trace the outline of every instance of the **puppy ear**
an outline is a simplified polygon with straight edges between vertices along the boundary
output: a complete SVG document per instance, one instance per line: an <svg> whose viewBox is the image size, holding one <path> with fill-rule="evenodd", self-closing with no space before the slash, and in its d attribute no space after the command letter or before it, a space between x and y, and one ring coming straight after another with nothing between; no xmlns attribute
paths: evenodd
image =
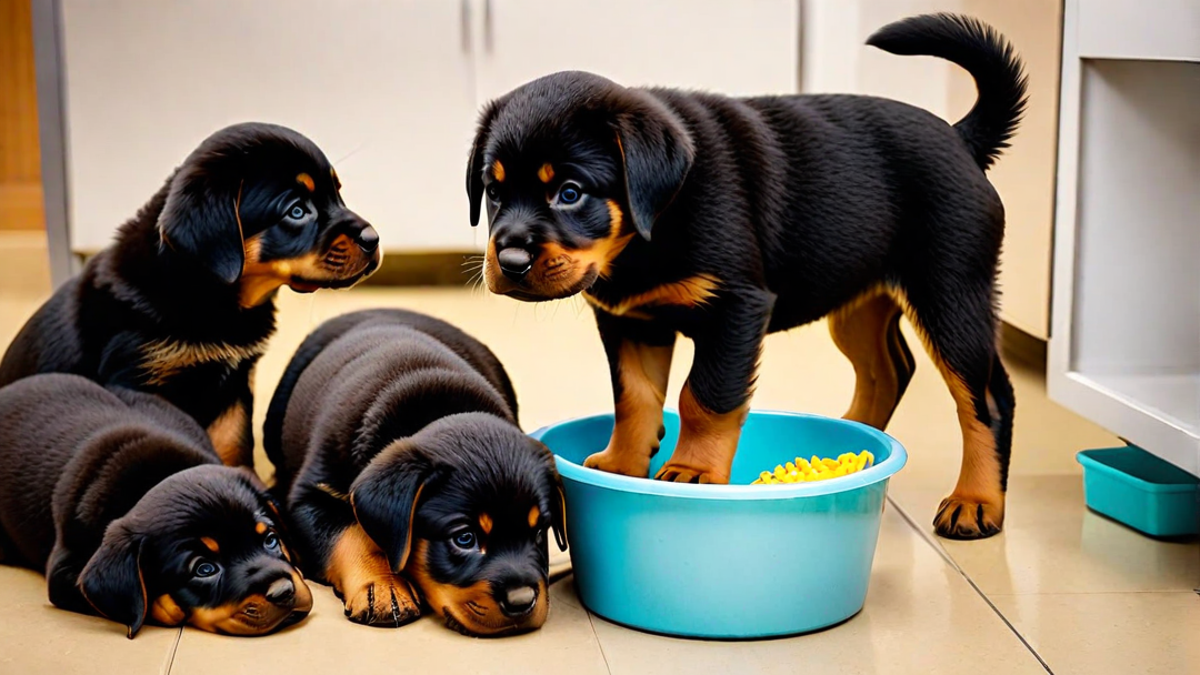
<svg viewBox="0 0 1200 675"><path fill-rule="evenodd" d="M481 209L484 190L483 178L484 164L483 153L489 137L492 123L502 105L501 100L494 100L487 105L481 115L476 134L472 146L466 176L466 185L470 206L470 223L472 227L477 226L481 216Z"/></svg>
<svg viewBox="0 0 1200 675"><path fill-rule="evenodd" d="M404 570L412 548L413 522L422 490L435 479L436 471L432 461L411 442L404 440L393 443L375 456L354 482L350 490L350 504L359 523L370 538L383 550L394 572L398 574Z"/></svg>
<svg viewBox="0 0 1200 675"><path fill-rule="evenodd" d="M200 169L184 165L171 180L167 197L157 223L163 245L192 259L224 283L231 284L239 279L243 270L245 254L239 211L242 186L215 180Z"/></svg>
<svg viewBox="0 0 1200 675"><path fill-rule="evenodd" d="M554 532L557 545L562 552L568 550L568 540L566 524L566 505L565 492L561 483L561 478L559 478L557 484L557 494L552 509L552 528Z"/></svg>
<svg viewBox="0 0 1200 675"><path fill-rule="evenodd" d="M128 638L133 639L144 624L148 610L147 593L143 573L140 565L144 541L142 537L134 535L118 523L113 523L106 532L100 547L84 567L78 579L79 588L87 602L102 616L126 625L128 629Z"/></svg>
<svg viewBox="0 0 1200 675"><path fill-rule="evenodd" d="M644 239L650 240L655 220L670 204L682 186L694 160L694 145L681 120L663 104L648 94L643 94L642 105L618 114L613 125L623 164L627 201L634 227Z"/></svg>

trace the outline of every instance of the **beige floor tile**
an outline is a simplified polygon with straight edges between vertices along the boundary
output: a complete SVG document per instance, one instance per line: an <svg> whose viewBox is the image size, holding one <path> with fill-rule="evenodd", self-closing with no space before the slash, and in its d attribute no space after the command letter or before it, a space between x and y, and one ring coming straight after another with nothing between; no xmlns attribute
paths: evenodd
<svg viewBox="0 0 1200 675"><path fill-rule="evenodd" d="M984 541L970 542L936 540L986 594L1147 592L1154 591L1188 591L1200 585L1200 544L1194 538L1180 541L1157 540L1114 521L1085 509L1081 478L1077 475L1025 476L1014 480L1010 490L1004 533ZM927 503L941 494L935 489L920 490L907 485L893 494L903 494L910 502Z"/></svg>
<svg viewBox="0 0 1200 675"><path fill-rule="evenodd" d="M1042 656L1056 675L1182 675L1200 672L1200 599L1192 592L1175 593L1117 593L996 596L992 600Z"/></svg>
<svg viewBox="0 0 1200 675"><path fill-rule="evenodd" d="M570 675L602 674L608 672L588 615L581 606L568 580L552 586L550 618L542 629L525 635L496 639L465 638L427 617L399 629L383 629L352 624L343 615L342 606L327 586L314 585L315 610L306 621L274 635L250 639L229 638L185 629L176 654L170 675L261 675L266 672L302 675L437 673L443 675L566 673Z"/></svg>
<svg viewBox="0 0 1200 675"><path fill-rule="evenodd" d="M989 673L1043 673L1041 665L986 603L890 506L886 509L868 596L863 611L848 621L831 629L795 638L741 642L709 642L648 635L594 618L595 627L612 674L698 673L950 673L971 671L986 662Z"/></svg>
<svg viewBox="0 0 1200 675"><path fill-rule="evenodd" d="M0 566L0 673L15 675L152 675L165 674L181 630L145 626L134 640L126 639L126 627L107 620L60 610L52 606L46 598L45 580L42 576L29 570Z"/></svg>

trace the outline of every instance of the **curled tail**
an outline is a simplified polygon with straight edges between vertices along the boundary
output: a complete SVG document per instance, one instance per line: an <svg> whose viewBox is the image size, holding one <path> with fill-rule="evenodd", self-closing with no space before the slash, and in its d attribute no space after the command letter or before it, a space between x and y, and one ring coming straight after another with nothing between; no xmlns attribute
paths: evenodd
<svg viewBox="0 0 1200 675"><path fill-rule="evenodd" d="M976 19L952 14L941 13L913 17L884 26L868 38L867 44L898 55L927 55L946 59L967 70L975 80L978 91L977 101L969 113L954 125L982 170L989 168L1014 134L1027 105L1027 84L1022 65L1011 44L994 29Z"/></svg>

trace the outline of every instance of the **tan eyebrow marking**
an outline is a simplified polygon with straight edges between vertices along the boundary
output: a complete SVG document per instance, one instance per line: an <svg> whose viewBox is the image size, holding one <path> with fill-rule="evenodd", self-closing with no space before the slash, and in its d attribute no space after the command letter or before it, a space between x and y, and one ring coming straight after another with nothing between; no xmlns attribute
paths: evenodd
<svg viewBox="0 0 1200 675"><path fill-rule="evenodd" d="M258 522L255 527L256 534L262 535L266 533L268 529L268 525L262 522Z"/></svg>
<svg viewBox="0 0 1200 675"><path fill-rule="evenodd" d="M219 553L219 546L217 542L212 538L208 537L202 537L201 541L204 545L207 548L214 553Z"/></svg>
<svg viewBox="0 0 1200 675"><path fill-rule="evenodd" d="M489 514L485 513L480 513L479 520L480 526L484 534L490 534L494 525L493 520Z"/></svg>
<svg viewBox="0 0 1200 675"><path fill-rule="evenodd" d="M555 173L551 164L547 162L540 167L537 173L539 179L544 183L549 183L553 180Z"/></svg>
<svg viewBox="0 0 1200 675"><path fill-rule="evenodd" d="M504 182L505 178L505 170L502 164L499 160L496 160L493 165L492 170L493 176L497 182Z"/></svg>
<svg viewBox="0 0 1200 675"><path fill-rule="evenodd" d="M315 183L312 177L306 173L299 173L296 178L297 183L302 185L310 192L315 191Z"/></svg>
<svg viewBox="0 0 1200 675"><path fill-rule="evenodd" d="M539 508L535 504L531 509L528 516L528 522L530 527L536 529L538 525L541 516Z"/></svg>

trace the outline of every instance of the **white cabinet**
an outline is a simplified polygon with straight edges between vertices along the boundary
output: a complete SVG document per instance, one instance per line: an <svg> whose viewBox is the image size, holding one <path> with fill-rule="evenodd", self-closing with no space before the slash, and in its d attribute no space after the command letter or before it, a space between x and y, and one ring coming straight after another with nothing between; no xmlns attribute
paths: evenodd
<svg viewBox="0 0 1200 675"><path fill-rule="evenodd" d="M116 227L136 212L175 167L206 135L227 124L248 120L271 121L298 129L321 146L339 171L347 202L379 228L385 250L403 252L480 250L486 234L469 226L463 181L477 110L488 100L534 77L568 68L592 70L626 84L659 84L710 89L735 94L795 92L798 78L799 12L797 0L712 0L701 5L687 0L562 0L190 0L151 2L144 0L61 0L70 243L74 252L93 252L108 244Z"/></svg>
<svg viewBox="0 0 1200 675"><path fill-rule="evenodd" d="M1194 474L1200 475L1200 264L1200 33L1200 6L1187 0L1162 0L1148 13L1145 4L1130 0L1067 1L1064 34L1054 278L1053 332L1049 352L1048 384L1051 398Z"/></svg>

